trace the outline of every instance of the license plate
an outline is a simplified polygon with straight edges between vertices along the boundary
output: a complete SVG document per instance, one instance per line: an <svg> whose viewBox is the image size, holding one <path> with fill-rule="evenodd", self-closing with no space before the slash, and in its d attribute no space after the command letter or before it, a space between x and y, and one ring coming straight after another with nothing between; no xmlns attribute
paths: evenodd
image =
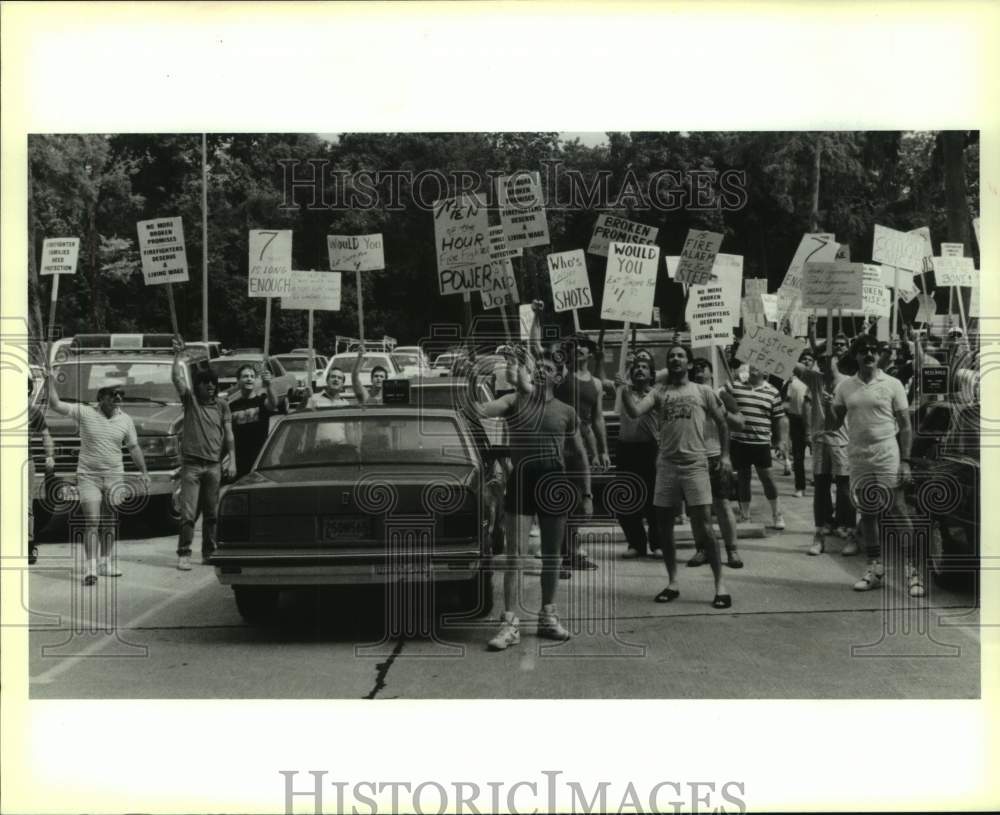
<svg viewBox="0 0 1000 815"><path fill-rule="evenodd" d="M370 518L326 517L322 519L321 533L323 542L348 542L352 540L367 538L371 538L371 522Z"/></svg>

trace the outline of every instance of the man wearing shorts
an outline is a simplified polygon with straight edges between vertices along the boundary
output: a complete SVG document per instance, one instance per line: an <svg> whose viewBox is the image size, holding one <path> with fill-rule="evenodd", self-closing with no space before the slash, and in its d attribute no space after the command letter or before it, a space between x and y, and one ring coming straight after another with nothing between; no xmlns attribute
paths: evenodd
<svg viewBox="0 0 1000 815"><path fill-rule="evenodd" d="M660 414L660 432L654 500L660 536L660 544L670 584L655 597L656 602L670 602L678 597L676 559L673 530L674 514L681 501L686 501L695 539L700 542L711 566L715 582L714 608L722 609L731 607L732 599L724 587L717 542L712 529L709 511L712 498L707 452L704 441L705 418L713 419L719 436L721 473L725 477L731 473L728 428L717 398L709 386L689 382L688 375L692 365L692 354L686 346L674 344L667 351L667 377L637 404L620 373L616 378L625 412L633 419L655 409Z"/></svg>
<svg viewBox="0 0 1000 815"><path fill-rule="evenodd" d="M861 525L868 562L866 573L853 585L856 591L867 591L881 587L884 577L878 520L882 516L892 516L904 528L907 524L902 485L910 480L909 462L911 435L907 401L902 383L877 368L878 341L869 335L862 335L855 340L852 350L859 372L838 385L832 398L837 430L847 419L848 455L852 493L861 516ZM906 565L909 596L920 597L924 595L923 573L911 562Z"/></svg>
<svg viewBox="0 0 1000 815"><path fill-rule="evenodd" d="M813 542L808 551L810 555L821 555L825 550L826 539L836 530L848 540L840 553L845 556L855 555L859 548L854 534L855 512L850 496L847 427L842 425L837 430L832 404L836 387L848 378L839 371L836 358L827 357L821 360L821 370L816 370L801 363L795 368L796 375L809 387L804 402L804 413L810 432L813 454L814 487L813 506L815 529ZM831 488L836 485L836 510L831 499Z"/></svg>
<svg viewBox="0 0 1000 815"><path fill-rule="evenodd" d="M480 406L471 398L470 403L481 416L507 419L512 465L505 499L506 545L504 556L504 610L499 631L488 643L489 650L503 650L520 641L519 618L522 556L525 551L533 516L537 515L541 532L542 562L541 582L542 608L538 618L537 636L550 639L567 640L571 635L559 622L554 601L559 580L560 552L568 513L578 498L566 479L564 448L569 440L584 465L580 474L584 488L580 506L584 514L593 514L589 469L576 413L570 406L555 398L555 388L562 381L563 365L550 354L543 354L535 365L533 375L529 376L524 366L518 366L518 390Z"/></svg>
<svg viewBox="0 0 1000 815"><path fill-rule="evenodd" d="M769 383L761 370L750 365L747 383L730 381L726 385L744 419L744 429L732 433L732 459L738 480L737 489L741 522L750 521L751 487L751 469L755 468L772 511L772 526L780 531L786 527L778 502L778 495L771 468L772 426L778 425L778 446L787 457L788 424L778 390Z"/></svg>
<svg viewBox="0 0 1000 815"><path fill-rule="evenodd" d="M97 392L97 408L77 402L66 403L59 398L53 377L48 376L49 407L56 413L72 417L79 423L80 447L77 468L77 485L80 507L85 522L84 543L86 565L83 585L90 586L97 584L98 576L117 577L121 575L114 558L118 504L131 492L126 485L122 453L124 444L140 472L144 491L148 490L149 478L132 419L120 409L126 392L121 385L103 386ZM96 557L99 539L100 562Z"/></svg>

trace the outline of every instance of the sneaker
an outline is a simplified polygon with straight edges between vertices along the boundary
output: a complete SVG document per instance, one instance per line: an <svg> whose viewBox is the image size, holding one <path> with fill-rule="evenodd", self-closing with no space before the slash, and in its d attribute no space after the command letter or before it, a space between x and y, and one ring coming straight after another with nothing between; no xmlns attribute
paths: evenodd
<svg viewBox="0 0 1000 815"><path fill-rule="evenodd" d="M497 651L504 650L511 645L520 643L519 622L518 618L510 612L504 612L501 618L501 625L497 634L487 644L489 650Z"/></svg>
<svg viewBox="0 0 1000 815"><path fill-rule="evenodd" d="M540 529L537 523L533 523L530 529L529 536L531 538L540 538Z"/></svg>
<svg viewBox="0 0 1000 815"><path fill-rule="evenodd" d="M804 491L802 490L796 490L794 494L794 497L799 498L803 498L804 496Z"/></svg>
<svg viewBox="0 0 1000 815"><path fill-rule="evenodd" d="M564 558L562 564L563 568L578 570L597 570L599 566L584 555L578 553L570 557Z"/></svg>
<svg viewBox="0 0 1000 815"><path fill-rule="evenodd" d="M27 561L29 565L33 565L37 562L38 556L38 547L34 544L29 544L29 550L28 557Z"/></svg>
<svg viewBox="0 0 1000 815"><path fill-rule="evenodd" d="M778 530L784 530L786 527L785 521L781 512L779 512L774 514L772 525L772 527Z"/></svg>
<svg viewBox="0 0 1000 815"><path fill-rule="evenodd" d="M187 555L182 555L178 557L177 565L177 569L183 571L188 571L192 570L191 558Z"/></svg>
<svg viewBox="0 0 1000 815"><path fill-rule="evenodd" d="M908 592L910 597L918 598L925 596L925 591L923 579L918 570L911 564L907 566Z"/></svg>
<svg viewBox="0 0 1000 815"><path fill-rule="evenodd" d="M644 553L634 548L629 547L623 554L622 557L624 559L635 559L643 557Z"/></svg>
<svg viewBox="0 0 1000 815"><path fill-rule="evenodd" d="M118 577L122 576L122 571L107 560L102 560L99 564L98 569L98 573L100 576L111 577Z"/></svg>
<svg viewBox="0 0 1000 815"><path fill-rule="evenodd" d="M738 569L743 568L744 564L737 550L727 550L727 560L726 565L731 568Z"/></svg>
<svg viewBox="0 0 1000 815"><path fill-rule="evenodd" d="M548 605L543 607L538 619L537 637L563 641L570 639L570 633L560 624L556 614L554 605Z"/></svg>
<svg viewBox="0 0 1000 815"><path fill-rule="evenodd" d="M96 560L92 559L88 561L88 563L85 575L82 582L86 586L91 586L96 584L98 580L97 573L97 568Z"/></svg>
<svg viewBox="0 0 1000 815"><path fill-rule="evenodd" d="M834 528L829 525L822 525L817 529L817 534L824 537L830 536L834 534Z"/></svg>
<svg viewBox="0 0 1000 815"><path fill-rule="evenodd" d="M856 537L852 534L847 540L840 554L845 557L857 555L859 551L859 546L857 542Z"/></svg>
<svg viewBox="0 0 1000 815"><path fill-rule="evenodd" d="M867 591L879 588L882 586L884 571L882 564L876 561L869 564L867 569L861 579L854 584L853 588L857 591Z"/></svg>
<svg viewBox="0 0 1000 815"><path fill-rule="evenodd" d="M813 539L813 543L808 550L809 555L817 556L822 554L825 550L825 543L823 535L818 530Z"/></svg>
<svg viewBox="0 0 1000 815"><path fill-rule="evenodd" d="M702 550L698 550L687 562L687 567L695 567L703 565L707 563L707 554Z"/></svg>

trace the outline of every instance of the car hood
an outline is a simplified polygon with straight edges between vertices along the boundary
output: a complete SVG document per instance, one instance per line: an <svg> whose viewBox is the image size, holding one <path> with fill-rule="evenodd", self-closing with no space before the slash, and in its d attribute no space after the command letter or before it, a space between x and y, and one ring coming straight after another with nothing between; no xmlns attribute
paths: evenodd
<svg viewBox="0 0 1000 815"><path fill-rule="evenodd" d="M138 436L150 436L173 435L179 432L183 419L183 408L181 404L127 403L122 410L132 418ZM79 434L78 422L73 418L47 410L45 416L50 433L55 437L75 436Z"/></svg>

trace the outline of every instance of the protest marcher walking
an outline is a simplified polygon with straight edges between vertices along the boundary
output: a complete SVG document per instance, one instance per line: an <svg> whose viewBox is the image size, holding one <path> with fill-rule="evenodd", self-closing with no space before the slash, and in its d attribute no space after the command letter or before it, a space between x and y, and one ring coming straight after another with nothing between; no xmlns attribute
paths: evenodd
<svg viewBox="0 0 1000 815"><path fill-rule="evenodd" d="M188 385L184 361L184 341L175 336L172 379L184 408L180 488L181 522L177 553L177 569L191 571L191 553L196 519L200 509L203 524L201 550L202 562L206 563L215 549L218 495L222 477L222 461L225 456L226 476L233 477L236 473L236 456L229 404L217 397L218 377L209 367L195 370L192 387Z"/></svg>
<svg viewBox="0 0 1000 815"><path fill-rule="evenodd" d="M562 363L546 352L534 364L533 374L529 375L524 364L518 366L518 391L480 406L472 398L470 402L483 416L507 418L512 467L505 497L506 525L506 547L504 555L504 610L499 631L488 643L490 650L503 650L520 641L518 610L521 606L520 593L524 555L533 516L537 515L541 532L542 560L541 580L542 608L538 618L537 636L557 640L568 640L571 634L559 623L555 604L561 548L569 506L562 498L566 484L564 450L568 438L585 465L580 474L585 490L579 498L584 514L593 514L589 469L576 413L570 406L555 398L555 389L565 375Z"/></svg>
<svg viewBox="0 0 1000 815"><path fill-rule="evenodd" d="M787 421L778 390L767 381L762 371L751 365L747 382L730 381L726 385L744 419L744 429L732 433L732 458L738 481L737 488L742 522L750 521L751 491L751 469L755 468L772 511L772 526L779 530L785 529L785 522L779 506L777 489L771 468L772 427L776 424L778 431L777 446L787 455Z"/></svg>
<svg viewBox="0 0 1000 815"><path fill-rule="evenodd" d="M791 447L792 469L794 476L795 497L803 497L806 486L805 465L805 455L807 443L807 431L803 411L803 404L809 389L794 373L787 384L784 408L788 419ZM808 370L812 370L816 360L812 352L804 351L799 357L799 364Z"/></svg>
<svg viewBox="0 0 1000 815"><path fill-rule="evenodd" d="M270 418L279 411L278 403L271 389L272 376L265 363L260 374L260 382L264 392L256 392L257 376L256 368L251 364L242 365L237 373L239 392L236 398L229 404L235 445L236 477L239 478L249 472L268 435Z"/></svg>
<svg viewBox="0 0 1000 815"><path fill-rule="evenodd" d="M879 536L879 518L890 516L904 529L909 524L901 486L910 480L909 462L911 437L907 400L901 383L878 369L876 360L878 344L874 338L864 334L856 340L852 349L859 372L837 386L833 400L837 428L847 421L848 447L852 493L859 511L868 565L862 578L854 584L854 590L865 591L881 587L884 577L882 543ZM911 552L906 571L910 597L924 596L923 558Z"/></svg>
<svg viewBox="0 0 1000 815"><path fill-rule="evenodd" d="M738 569L745 566L737 549L737 531L736 518L729 500L731 476L724 475L721 463L721 447L714 421L709 415L706 419L704 430L712 496L712 507L726 547L727 555L726 566ZM730 430L740 430L743 426L743 419L731 394L724 389L716 394ZM699 358L694 361L692 380L698 384L711 387L713 379L713 368L710 360ZM696 552L686 565L692 567L703 565L708 562L706 553L696 539Z"/></svg>
<svg viewBox="0 0 1000 815"><path fill-rule="evenodd" d="M728 429L718 400L710 387L689 381L688 375L692 365L692 354L686 346L673 344L667 350L667 380L657 379L657 386L637 403L621 375L616 376L624 410L631 417L636 418L656 409L660 415L660 432L654 502L657 509L661 548L670 584L655 597L656 602L670 602L678 597L676 553L673 530L674 513L682 499L686 501L695 539L700 540L712 569L715 582L714 608L723 609L732 606L732 598L724 586L717 542L713 531L709 512L712 496L707 452L704 441L704 428L707 417L714 421L719 436L721 474L725 477L731 473Z"/></svg>
<svg viewBox="0 0 1000 815"><path fill-rule="evenodd" d="M631 513L618 515L618 521L624 533L628 547L624 555L625 559L641 557L647 554L647 549L657 549L659 541L655 509L653 505L659 432L657 412L651 411L636 419L631 418L623 409L620 394L616 401L616 411L620 417L620 425L616 461L617 474L634 476L644 484L645 498L643 504ZM650 358L637 356L630 365L629 376L631 383L628 387L637 401L642 399L649 391L653 380L653 364ZM643 523L644 519L648 526L648 533Z"/></svg>
<svg viewBox="0 0 1000 815"><path fill-rule="evenodd" d="M826 357L821 360L821 371L808 367L802 362L796 367L796 374L807 386L808 392L804 401L804 413L811 437L814 484L813 511L815 528L813 542L808 551L809 555L820 555L825 551L826 540L835 530L847 541L841 551L842 556L857 554L858 547L854 530L856 519L850 492L850 472L847 450L848 439L846 426L841 425L837 430L832 405L834 392L839 384L848 379L838 369L835 358ZM831 486L836 487L836 510L831 497Z"/></svg>
<svg viewBox="0 0 1000 815"><path fill-rule="evenodd" d="M34 379L29 374L28 381L29 411L29 437L37 436L41 438L45 454L44 467L46 478L52 477L55 469L54 450L54 443L46 422L43 408L32 398L34 394ZM29 445L28 463L29 467L28 480L29 491L28 508L28 533L29 539L28 564L33 565L37 560L38 552L35 540L34 513L33 514L35 468Z"/></svg>
<svg viewBox="0 0 1000 815"><path fill-rule="evenodd" d="M79 424L80 445L77 469L77 484L80 508L84 518L84 544L86 565L83 584L89 587L97 583L98 576L119 577L122 573L115 562L114 551L116 539L117 508L128 492L122 454L124 444L140 474L143 491L148 492L149 478L133 420L120 408L126 393L121 385L109 385L97 389L97 408L78 402L64 402L60 399L53 376L48 374L48 406L56 413L74 418ZM99 549L100 561L96 558Z"/></svg>

